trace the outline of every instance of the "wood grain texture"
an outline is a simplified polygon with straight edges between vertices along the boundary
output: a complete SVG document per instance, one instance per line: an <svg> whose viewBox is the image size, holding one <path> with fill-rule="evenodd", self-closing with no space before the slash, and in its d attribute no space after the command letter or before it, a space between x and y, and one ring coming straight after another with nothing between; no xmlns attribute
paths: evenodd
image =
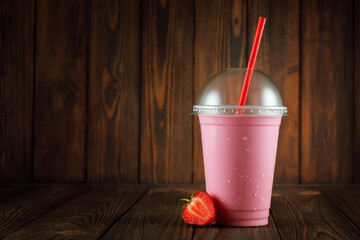
<svg viewBox="0 0 360 240"><path fill-rule="evenodd" d="M359 207L360 189L358 185L274 185L269 226L254 228L239 228L220 226L197 227L186 224L181 217L183 204L180 199L189 197L194 191L195 185L172 185L160 186L123 184L114 186L106 185L84 185L14 184L0 186L0 239L157 239L327 239L359 239L360 235L359 222ZM10 193L4 199L1 193Z"/></svg>
<svg viewBox="0 0 360 240"><path fill-rule="evenodd" d="M354 13L355 11L354 20L354 78L354 114L353 151L354 149L353 156L353 183L360 183L360 173L359 175L360 169L360 1L354 1Z"/></svg>
<svg viewBox="0 0 360 240"><path fill-rule="evenodd" d="M194 60L194 100L193 104L196 104L198 96L203 86L210 76L225 68L234 67L246 67L247 31L246 32L247 21L246 17L247 11L247 5L245 0L236 0L230 1L212 0L208 1L204 0L195 1L195 37ZM202 148L200 127L198 117L193 117L193 143L194 147L193 154L193 183L203 183L205 179L204 172Z"/></svg>
<svg viewBox="0 0 360 240"><path fill-rule="evenodd" d="M327 196L331 201L333 203L352 221L352 223L360 229L360 185L355 185L352 187L344 187L340 186L335 188L333 187L320 187L319 190Z"/></svg>
<svg viewBox="0 0 360 240"><path fill-rule="evenodd" d="M137 199L141 197L145 192L147 188L137 187L98 187L90 191L77 196L54 210L26 226L15 233L7 237L7 239L26 239L30 236L34 239L96 239L111 226L111 224L132 206Z"/></svg>
<svg viewBox="0 0 360 240"><path fill-rule="evenodd" d="M143 12L142 31L142 83L141 106L141 183L191 183L192 147L192 118L190 114L192 107L193 51L193 1L189 0L162 1L154 0L144 0L142 8Z"/></svg>
<svg viewBox="0 0 360 240"><path fill-rule="evenodd" d="M228 239L226 240L235 239L281 239L278 232L275 223L270 215L268 225L263 227L234 227L218 226L212 225L204 228L200 227L195 229L194 240L202 239L203 240Z"/></svg>
<svg viewBox="0 0 360 240"><path fill-rule="evenodd" d="M27 186L24 191L19 191L15 194L13 194L4 199L0 199L0 239L1 239L15 232L27 224L33 221L39 217L45 212L49 211L55 208L55 207L74 195L79 192L79 188L67 186Z"/></svg>
<svg viewBox="0 0 360 240"><path fill-rule="evenodd" d="M184 0L123 0L83 0L73 1L39 0L35 1L15 0L1 0L0 8L0 182L80 182L85 181L99 183L139 182L148 183L204 183L203 159L198 118L190 115L192 105L196 103L201 88L211 75L226 67L246 67L257 20L260 15L268 18L256 66L274 80L283 95L285 104L289 109L289 117L284 117L280 132L274 183L360 183L360 35L360 2L353 0L252 0Z"/></svg>
<svg viewBox="0 0 360 240"><path fill-rule="evenodd" d="M31 181L32 172L32 122L33 114L32 110L33 106L33 68L34 64L33 60L34 28L34 2L25 0L17 0L15 1L5 0L0 2L0 71L0 176L0 182L20 182Z"/></svg>
<svg viewBox="0 0 360 240"><path fill-rule="evenodd" d="M360 232L339 209L332 204L322 193L315 188L299 187L287 187L275 187L273 191L271 211L282 239L313 239L317 238L322 239L358 239L360 236Z"/></svg>
<svg viewBox="0 0 360 240"><path fill-rule="evenodd" d="M308 183L350 183L352 179L353 147L352 143L354 126L353 119L353 98L353 55L353 35L353 2L349 0L345 1L320 1L304 0L302 4L302 34L301 43L302 49L301 86L302 90L301 103L302 107L301 116L302 125L301 132L301 182Z"/></svg>
<svg viewBox="0 0 360 240"><path fill-rule="evenodd" d="M179 199L189 197L194 190L192 189L171 187L169 188L151 188L148 193L118 221L114 224L110 230L106 233L102 239L191 239L193 232L193 227L185 223L182 218L182 207L183 203Z"/></svg>
<svg viewBox="0 0 360 240"><path fill-rule="evenodd" d="M267 19L256 63L256 68L270 76L280 90L284 100L284 105L288 107L289 116L283 117L279 135L278 148L274 180L275 183L299 183L299 158L300 154L299 150L300 136L300 79L299 75L300 63L300 5L299 0L288 0L284 1L278 0L273 1L267 0L257 0L255 1L249 1L248 12L249 21L248 24L249 33L248 38L248 53L250 53L256 29L259 16L266 17Z"/></svg>
<svg viewBox="0 0 360 240"><path fill-rule="evenodd" d="M127 0L123 1L112 0L104 1L90 1L90 44L89 109L87 181L92 182L112 183L121 182L138 182L139 136L140 60L140 1Z"/></svg>
<svg viewBox="0 0 360 240"><path fill-rule="evenodd" d="M85 69L86 51L86 11L85 0L76 1L68 0L63 1L49 0L38 0L36 8L36 64L35 95L34 152L34 181L84 181L85 126L86 116L85 96L86 92L86 73Z"/></svg>

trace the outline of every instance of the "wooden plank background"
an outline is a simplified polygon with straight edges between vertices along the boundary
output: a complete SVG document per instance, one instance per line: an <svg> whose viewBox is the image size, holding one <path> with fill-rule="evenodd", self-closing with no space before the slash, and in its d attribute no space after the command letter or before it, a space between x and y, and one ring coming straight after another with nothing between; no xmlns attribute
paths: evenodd
<svg viewBox="0 0 360 240"><path fill-rule="evenodd" d="M13 182L178 183L204 183L204 178L199 123L197 118L189 115L203 85L212 74L226 67L246 67L258 16L268 17L256 67L272 77L279 88L289 109L289 116L284 118L280 132L275 178L275 183L360 183L360 119L359 115L360 103L359 47L360 5L356 0L285 0L233 0L229 1L213 0L104 0L59 1L55 0L0 0L0 182Z"/></svg>
<svg viewBox="0 0 360 240"><path fill-rule="evenodd" d="M354 32L353 2L349 0L334 3L330 1L314 1L308 0L303 2L302 37L302 82L301 86L302 94L302 111L301 115L303 126L301 130L302 142L302 161L301 172L307 173L301 176L302 181L307 183L316 181L323 182L336 182L347 183L351 181L352 175L352 157L353 147L352 142L354 126L353 120L354 100L353 90L354 80L354 59L353 55L354 41ZM322 104L313 104L321 100ZM310 159L317 159L316 164ZM306 11L313 8L315 11ZM328 14L317 14L323 12Z"/></svg>
<svg viewBox="0 0 360 240"><path fill-rule="evenodd" d="M124 181L137 183L138 179L139 135L139 121L140 45L140 3L136 1L99 1L90 1L88 15L93 17L88 18L89 40L89 80L88 115L89 122L87 140L87 181L107 183Z"/></svg>
<svg viewBox="0 0 360 240"><path fill-rule="evenodd" d="M85 145L86 104L85 100L86 92L86 70L85 66L86 60L86 0L77 1L67 0L63 1L49 0L36 0L35 32L35 46L34 113L33 158L33 175L35 181L84 181L84 175L85 157L84 159Z"/></svg>
<svg viewBox="0 0 360 240"><path fill-rule="evenodd" d="M32 180L32 147L33 125L33 107L34 65L34 12L35 4L25 0L21 1L13 1L9 0L0 2L0 30L1 34L0 43L0 117L1 121L0 138L0 181L20 182Z"/></svg>
<svg viewBox="0 0 360 240"><path fill-rule="evenodd" d="M141 97L140 113L141 117L140 164L140 181L148 183L178 183L191 182L192 172L192 161L191 157L192 143L192 119L189 114L192 108L192 82L193 66L192 62L193 56L193 2L189 0L162 1L144 0L142 10L142 56Z"/></svg>

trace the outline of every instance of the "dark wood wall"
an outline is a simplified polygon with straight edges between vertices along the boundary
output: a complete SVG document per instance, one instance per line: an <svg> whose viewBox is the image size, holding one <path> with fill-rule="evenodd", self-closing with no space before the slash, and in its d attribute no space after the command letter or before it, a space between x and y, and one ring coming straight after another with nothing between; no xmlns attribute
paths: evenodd
<svg viewBox="0 0 360 240"><path fill-rule="evenodd" d="M283 119L280 134L275 177L275 183L360 183L360 2L355 0L193 0L35 0L0 0L0 182L90 182L113 183L123 182L144 183L203 183L204 179L200 134L198 119L189 115L200 89L212 74L226 67L246 67L258 16L268 17L256 67L271 76L279 88L289 109L289 116Z"/></svg>

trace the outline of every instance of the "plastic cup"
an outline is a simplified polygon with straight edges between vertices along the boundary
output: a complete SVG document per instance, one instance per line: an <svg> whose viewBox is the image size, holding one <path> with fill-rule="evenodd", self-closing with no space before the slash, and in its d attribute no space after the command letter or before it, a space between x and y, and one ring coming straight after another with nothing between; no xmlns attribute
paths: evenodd
<svg viewBox="0 0 360 240"><path fill-rule="evenodd" d="M282 98L276 86L269 77L258 71L254 71L252 82L248 95L248 99L252 105L240 106L235 105L237 93L241 90L241 80L246 69L229 69L212 76L199 95L198 104L194 106L193 114L199 115L201 130L205 174L206 190L213 198L216 210L216 219L214 223L221 225L250 227L267 225L270 205L279 132L282 116L287 115L287 108L283 106ZM227 104L228 101L235 101L234 105Z"/></svg>

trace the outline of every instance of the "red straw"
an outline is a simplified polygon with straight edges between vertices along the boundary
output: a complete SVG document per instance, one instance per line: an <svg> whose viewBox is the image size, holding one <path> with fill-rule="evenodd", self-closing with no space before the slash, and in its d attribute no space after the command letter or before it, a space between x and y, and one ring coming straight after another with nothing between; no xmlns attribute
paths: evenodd
<svg viewBox="0 0 360 240"><path fill-rule="evenodd" d="M260 17L259 18L258 23L253 43L247 68L242 88L239 100L238 105L243 106L245 105L248 93L251 80L258 52L264 27L265 26L266 18Z"/></svg>

